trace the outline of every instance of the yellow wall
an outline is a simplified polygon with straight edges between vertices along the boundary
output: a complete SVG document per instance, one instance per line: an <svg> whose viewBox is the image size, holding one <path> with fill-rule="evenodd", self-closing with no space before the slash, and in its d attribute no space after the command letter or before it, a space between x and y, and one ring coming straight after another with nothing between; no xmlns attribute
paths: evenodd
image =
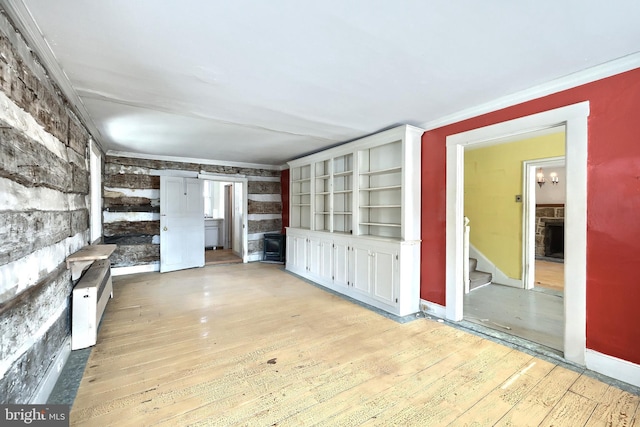
<svg viewBox="0 0 640 427"><path fill-rule="evenodd" d="M524 140L465 151L465 214L470 220L471 233L470 238L471 243L509 277L516 279L522 279L522 238L523 204L515 202L515 196L523 193L523 161L560 156L565 156L565 133L561 132Z"/></svg>

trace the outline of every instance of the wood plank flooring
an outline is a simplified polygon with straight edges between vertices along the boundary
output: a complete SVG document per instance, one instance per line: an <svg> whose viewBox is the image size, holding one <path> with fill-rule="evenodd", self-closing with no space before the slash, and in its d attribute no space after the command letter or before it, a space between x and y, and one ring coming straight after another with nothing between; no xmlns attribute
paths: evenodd
<svg viewBox="0 0 640 427"><path fill-rule="evenodd" d="M164 426L206 425L225 426L362 426L567 425L630 425L640 422L639 397L581 374L424 317L402 325L318 288L282 271L279 265L253 263L216 266L164 274L150 273L114 278L114 298L108 305L96 345L92 351L71 414L71 425Z"/></svg>
<svg viewBox="0 0 640 427"><path fill-rule="evenodd" d="M463 311L465 320L544 345L556 350L563 351L564 331L564 301L561 293L541 292L494 284L490 284L472 291L464 296L464 302Z"/></svg>
<svg viewBox="0 0 640 427"><path fill-rule="evenodd" d="M564 291L564 264L560 263L540 260L535 260L535 286L560 291Z"/></svg>
<svg viewBox="0 0 640 427"><path fill-rule="evenodd" d="M214 250L205 250L205 264L208 265L223 264L238 263L242 263L242 258L233 253L233 249L218 249Z"/></svg>

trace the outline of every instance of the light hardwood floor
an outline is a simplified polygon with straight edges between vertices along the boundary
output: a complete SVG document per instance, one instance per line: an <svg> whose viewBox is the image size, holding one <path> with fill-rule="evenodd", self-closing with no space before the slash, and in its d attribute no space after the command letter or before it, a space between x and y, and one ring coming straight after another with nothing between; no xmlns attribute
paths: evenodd
<svg viewBox="0 0 640 427"><path fill-rule="evenodd" d="M71 425L120 426L168 425L334 426L555 425L626 425L640 422L639 397L582 374L423 317L402 325L315 287L281 270L281 266L259 263L216 266L166 274L152 273L114 278L114 299L108 304L96 347L92 350L71 414Z"/></svg>
<svg viewBox="0 0 640 427"><path fill-rule="evenodd" d="M217 249L215 250L205 250L205 265L225 264L236 263L242 263L242 258L233 253L233 249Z"/></svg>
<svg viewBox="0 0 640 427"><path fill-rule="evenodd" d="M564 301L561 293L557 295L551 293L520 289L496 284L491 284L471 291L464 296L464 319L474 323L531 341L559 351L563 352L564 324Z"/></svg>
<svg viewBox="0 0 640 427"><path fill-rule="evenodd" d="M542 287L558 291L564 291L564 264L562 263L552 262L540 260L535 260L535 287Z"/></svg>

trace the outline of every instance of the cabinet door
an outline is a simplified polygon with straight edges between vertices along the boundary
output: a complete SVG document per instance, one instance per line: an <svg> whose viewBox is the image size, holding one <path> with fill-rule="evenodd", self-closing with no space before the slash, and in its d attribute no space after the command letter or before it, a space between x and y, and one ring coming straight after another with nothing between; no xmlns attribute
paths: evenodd
<svg viewBox="0 0 640 427"><path fill-rule="evenodd" d="M353 287L354 291L364 294L369 295L371 291L370 272L371 267L370 266L371 252L365 247L360 247L354 244L352 247L351 267L351 272L353 275L351 283Z"/></svg>
<svg viewBox="0 0 640 427"><path fill-rule="evenodd" d="M323 281L331 283L333 279L333 266L332 247L332 243L330 240L326 240L322 239L320 247L321 257L321 262L319 272L320 277Z"/></svg>
<svg viewBox="0 0 640 427"><path fill-rule="evenodd" d="M334 241L333 246L334 257L333 260L334 271L333 280L334 285L347 288L350 280L349 275L349 253L350 251L347 242L338 241Z"/></svg>
<svg viewBox="0 0 640 427"><path fill-rule="evenodd" d="M322 243L320 239L316 237L310 237L308 240L309 261L308 266L308 272L319 277L322 266Z"/></svg>
<svg viewBox="0 0 640 427"><path fill-rule="evenodd" d="M396 267L397 266L396 259L397 252L392 250L386 250L376 249L372 254L371 282L372 290L372 296L376 299L392 305L396 304L397 283Z"/></svg>
<svg viewBox="0 0 640 427"><path fill-rule="evenodd" d="M288 243L288 258L291 262L291 270L303 273L306 271L307 264L306 263L306 238L299 236L291 236L291 239Z"/></svg>

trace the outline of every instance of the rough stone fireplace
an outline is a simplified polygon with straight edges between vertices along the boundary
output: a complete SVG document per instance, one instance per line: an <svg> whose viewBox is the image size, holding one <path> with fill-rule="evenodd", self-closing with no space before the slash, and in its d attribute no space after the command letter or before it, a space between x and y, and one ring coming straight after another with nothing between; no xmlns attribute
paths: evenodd
<svg viewBox="0 0 640 427"><path fill-rule="evenodd" d="M564 259L564 205L545 205L541 204L536 206L536 258L549 258Z"/></svg>

